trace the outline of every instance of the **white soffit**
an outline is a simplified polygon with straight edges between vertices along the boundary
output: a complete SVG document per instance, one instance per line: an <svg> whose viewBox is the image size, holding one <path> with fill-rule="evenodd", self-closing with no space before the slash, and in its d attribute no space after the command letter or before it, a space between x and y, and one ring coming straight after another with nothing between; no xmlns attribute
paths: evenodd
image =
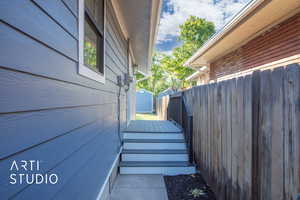
<svg viewBox="0 0 300 200"><path fill-rule="evenodd" d="M123 25L120 25L126 27L126 31L127 36L130 40L131 47L135 62L138 66L138 70L144 73L148 74L150 70L150 66L152 57L152 53L158 27L159 20L162 0L114 0L118 5L119 13L117 14L122 20Z"/></svg>

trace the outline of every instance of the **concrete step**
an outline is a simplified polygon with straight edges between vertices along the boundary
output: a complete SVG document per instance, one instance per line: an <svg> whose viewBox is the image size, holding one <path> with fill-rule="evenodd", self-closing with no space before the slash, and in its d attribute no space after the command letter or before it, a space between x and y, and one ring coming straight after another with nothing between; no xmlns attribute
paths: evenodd
<svg viewBox="0 0 300 200"><path fill-rule="evenodd" d="M126 139L184 139L184 135L183 134L179 132L171 133L141 133L130 132L126 133L123 133L123 138Z"/></svg>
<svg viewBox="0 0 300 200"><path fill-rule="evenodd" d="M132 150L123 150L122 153L127 154L186 154L188 153L187 150L175 150L177 149L173 150L149 150L139 149L136 149Z"/></svg>
<svg viewBox="0 0 300 200"><path fill-rule="evenodd" d="M149 149L156 150L163 150L161 149L169 150L174 149L178 150L182 150L186 149L186 144L185 146L184 140L180 139L125 139L124 142L124 149L138 149L151 150Z"/></svg>
<svg viewBox="0 0 300 200"><path fill-rule="evenodd" d="M187 174L191 174L196 172L195 166L191 166L188 162L140 162L130 162L122 161L120 164L120 174L161 174L170 175Z"/></svg>
<svg viewBox="0 0 300 200"><path fill-rule="evenodd" d="M184 139L124 139L123 142L126 143L183 143L185 142Z"/></svg>
<svg viewBox="0 0 300 200"><path fill-rule="evenodd" d="M188 161L188 155L186 150L123 150L122 155L122 161Z"/></svg>

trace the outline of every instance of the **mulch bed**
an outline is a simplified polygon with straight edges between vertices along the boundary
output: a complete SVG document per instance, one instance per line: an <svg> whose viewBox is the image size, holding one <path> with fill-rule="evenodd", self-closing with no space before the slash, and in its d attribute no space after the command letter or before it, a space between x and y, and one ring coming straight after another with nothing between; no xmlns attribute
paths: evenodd
<svg viewBox="0 0 300 200"><path fill-rule="evenodd" d="M166 186L169 200L216 200L216 199L213 192L212 191L206 183L200 174L192 174L190 175L186 175L168 176L164 176L164 179Z"/></svg>

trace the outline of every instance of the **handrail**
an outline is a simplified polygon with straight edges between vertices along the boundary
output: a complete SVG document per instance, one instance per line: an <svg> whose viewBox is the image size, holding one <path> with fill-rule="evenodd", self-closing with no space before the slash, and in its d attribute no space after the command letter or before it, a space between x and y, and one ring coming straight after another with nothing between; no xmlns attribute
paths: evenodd
<svg viewBox="0 0 300 200"><path fill-rule="evenodd" d="M185 96L183 94L183 103L187 111L187 113L189 116L193 116L193 115L190 109L189 110L189 106L187 104Z"/></svg>
<svg viewBox="0 0 300 200"><path fill-rule="evenodd" d="M169 96L170 97L169 102L168 109L167 113L168 113L167 119L169 120L173 120L181 126L183 130L185 141L186 142L189 156L189 160L191 164L194 164L193 142L193 115L187 104L184 94L184 92L180 92Z"/></svg>
<svg viewBox="0 0 300 200"><path fill-rule="evenodd" d="M184 93L182 95L182 102L183 106L182 113L182 126L184 130L184 133L188 151L189 155L189 159L190 163L194 164L195 162L194 158L193 145L193 115L187 104L186 99Z"/></svg>

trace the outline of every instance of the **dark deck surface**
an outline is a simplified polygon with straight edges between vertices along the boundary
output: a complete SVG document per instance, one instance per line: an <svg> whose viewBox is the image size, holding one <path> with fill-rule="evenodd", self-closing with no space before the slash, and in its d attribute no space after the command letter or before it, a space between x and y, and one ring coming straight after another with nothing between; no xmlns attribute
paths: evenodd
<svg viewBox="0 0 300 200"><path fill-rule="evenodd" d="M181 131L176 125L169 121L165 120L132 120L127 128L127 129L124 130L124 132L158 132L156 133L165 132L181 132Z"/></svg>

